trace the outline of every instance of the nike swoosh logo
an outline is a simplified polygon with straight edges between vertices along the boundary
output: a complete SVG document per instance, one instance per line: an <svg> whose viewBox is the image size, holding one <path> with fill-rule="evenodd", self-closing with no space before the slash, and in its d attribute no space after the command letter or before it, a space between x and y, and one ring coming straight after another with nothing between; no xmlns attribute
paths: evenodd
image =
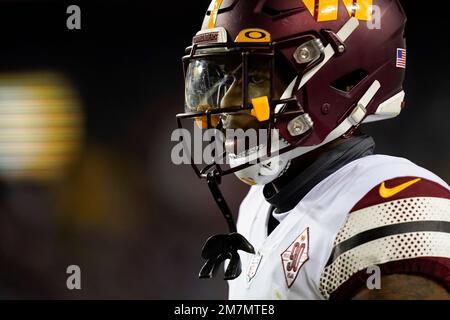
<svg viewBox="0 0 450 320"><path fill-rule="evenodd" d="M386 199L394 196L408 188L422 180L421 178L418 178L402 184L396 187L392 188L388 188L385 186L385 182L382 183L379 190L379 193L381 197Z"/></svg>

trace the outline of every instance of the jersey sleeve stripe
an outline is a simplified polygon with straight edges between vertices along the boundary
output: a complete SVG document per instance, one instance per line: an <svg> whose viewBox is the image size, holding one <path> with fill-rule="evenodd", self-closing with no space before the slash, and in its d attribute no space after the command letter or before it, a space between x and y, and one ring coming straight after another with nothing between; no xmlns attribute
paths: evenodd
<svg viewBox="0 0 450 320"><path fill-rule="evenodd" d="M450 292L450 258L428 257L423 257L389 262L379 265L382 276L387 276L395 274L404 274L422 276L434 281L441 285ZM361 270L347 280L329 296L329 300L344 300L351 299L361 288L365 288L368 279L371 275L366 272L366 270Z"/></svg>
<svg viewBox="0 0 450 320"><path fill-rule="evenodd" d="M366 243L389 236L393 236L406 233L419 232L439 232L450 233L450 222L440 221L416 221L418 222L413 222L390 225L365 231L354 236L340 243L334 247L327 264L327 266L331 265L342 254Z"/></svg>
<svg viewBox="0 0 450 320"><path fill-rule="evenodd" d="M358 234L369 230L379 228L388 225L419 221L445 221L450 222L450 200L441 198L425 197L423 198L413 198L397 200L363 209L357 211L349 215L346 222L337 235L335 241L336 245Z"/></svg>
<svg viewBox="0 0 450 320"><path fill-rule="evenodd" d="M320 290L325 299L329 299L330 295L359 272L365 272L370 266L380 266L384 264L397 261L400 263L405 260L419 258L432 258L446 259L450 258L450 234L441 232L413 232L389 236L371 241L347 251L338 256L333 263L327 266L321 276L320 281ZM441 281L448 281L448 273L447 276L441 276ZM450 267L447 263L447 273Z"/></svg>

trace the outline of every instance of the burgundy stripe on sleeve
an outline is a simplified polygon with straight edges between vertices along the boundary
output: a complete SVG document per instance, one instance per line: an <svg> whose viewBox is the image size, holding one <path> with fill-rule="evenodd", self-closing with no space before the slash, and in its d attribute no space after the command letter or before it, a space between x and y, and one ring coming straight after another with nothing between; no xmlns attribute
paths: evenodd
<svg viewBox="0 0 450 320"><path fill-rule="evenodd" d="M424 257L422 258L418 258L389 262L378 266L380 267L382 276L397 274L404 274L422 276L435 281L444 287L450 292L450 258L432 257ZM366 273L366 269L357 273L350 278L331 294L330 300L345 300L350 299L360 290L366 287L367 279L372 275Z"/></svg>

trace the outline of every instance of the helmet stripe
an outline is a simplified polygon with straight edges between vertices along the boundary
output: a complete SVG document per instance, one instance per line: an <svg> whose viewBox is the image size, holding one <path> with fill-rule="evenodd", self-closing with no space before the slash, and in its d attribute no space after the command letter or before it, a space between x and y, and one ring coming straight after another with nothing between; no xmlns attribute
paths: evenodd
<svg viewBox="0 0 450 320"><path fill-rule="evenodd" d="M223 0L215 0L213 8L211 11L209 20L208 24L208 28L210 29L215 28L216 21L217 19L217 15Z"/></svg>

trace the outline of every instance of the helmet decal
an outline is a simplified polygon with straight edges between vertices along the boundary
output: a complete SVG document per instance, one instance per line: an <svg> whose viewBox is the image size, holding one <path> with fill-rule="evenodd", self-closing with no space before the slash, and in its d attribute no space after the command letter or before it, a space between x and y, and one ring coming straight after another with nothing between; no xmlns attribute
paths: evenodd
<svg viewBox="0 0 450 320"><path fill-rule="evenodd" d="M227 34L226 30L222 27L217 27L217 28L202 30L200 31L193 37L192 44L197 44L218 43L226 43L227 41Z"/></svg>
<svg viewBox="0 0 450 320"><path fill-rule="evenodd" d="M333 21L338 19L339 0L303 0L304 4L308 9L311 14L318 22ZM347 9L349 15L358 19L359 20L368 21L372 19L372 11L373 0L342 0Z"/></svg>
<svg viewBox="0 0 450 320"><path fill-rule="evenodd" d="M262 29L256 28L248 28L250 29L245 29L240 32L236 38L235 42L262 42L260 43L267 42L271 42L271 37L270 33Z"/></svg>

